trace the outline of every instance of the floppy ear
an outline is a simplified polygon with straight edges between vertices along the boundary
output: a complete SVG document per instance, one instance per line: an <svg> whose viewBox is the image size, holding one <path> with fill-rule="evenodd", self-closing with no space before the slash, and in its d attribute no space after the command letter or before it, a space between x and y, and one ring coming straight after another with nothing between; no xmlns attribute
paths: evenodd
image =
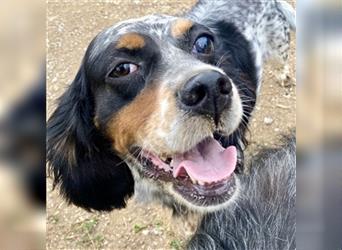
<svg viewBox="0 0 342 250"><path fill-rule="evenodd" d="M96 128L93 122L94 102L89 85L86 79L84 68L82 66L74 81L69 88L60 99L59 105L50 118L48 122L47 131L48 136L47 147L47 159L50 165L48 170L53 174L54 180L54 187L60 184L60 191L66 200L71 203L89 210L109 211L115 208L123 208L126 204L126 199L132 195L134 190L134 181L131 173L127 165L113 152L110 141Z"/></svg>

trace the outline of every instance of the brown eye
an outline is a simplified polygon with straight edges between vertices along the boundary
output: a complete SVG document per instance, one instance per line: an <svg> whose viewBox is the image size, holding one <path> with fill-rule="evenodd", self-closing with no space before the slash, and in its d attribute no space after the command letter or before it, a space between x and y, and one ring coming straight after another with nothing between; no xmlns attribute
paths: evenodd
<svg viewBox="0 0 342 250"><path fill-rule="evenodd" d="M138 65L131 63L124 63L117 65L114 69L109 75L111 77L117 78L121 77L126 76L135 72L138 70Z"/></svg>
<svg viewBox="0 0 342 250"><path fill-rule="evenodd" d="M210 54L212 53L214 48L213 43L213 41L211 37L207 35L202 35L198 37L195 42L192 49L192 52L198 54Z"/></svg>

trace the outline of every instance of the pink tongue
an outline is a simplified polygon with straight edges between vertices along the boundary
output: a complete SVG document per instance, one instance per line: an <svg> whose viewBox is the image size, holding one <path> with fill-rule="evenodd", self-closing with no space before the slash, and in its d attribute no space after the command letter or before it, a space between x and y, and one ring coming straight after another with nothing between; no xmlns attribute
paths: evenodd
<svg viewBox="0 0 342 250"><path fill-rule="evenodd" d="M185 153L174 156L171 165L173 168L173 173L174 179L181 174L184 169L191 178L201 182L205 182L210 183L219 181L228 177L232 174L235 169L237 160L237 154L235 146L231 146L225 149L213 138L209 138L198 144L195 148Z"/></svg>

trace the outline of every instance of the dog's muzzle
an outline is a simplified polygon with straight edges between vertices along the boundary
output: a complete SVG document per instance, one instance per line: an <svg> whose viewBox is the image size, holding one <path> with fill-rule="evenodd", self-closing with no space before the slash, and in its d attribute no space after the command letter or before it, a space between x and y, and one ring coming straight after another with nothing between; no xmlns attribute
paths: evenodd
<svg viewBox="0 0 342 250"><path fill-rule="evenodd" d="M210 117L214 119L215 123L217 124L222 113L225 110L230 106L231 102L232 88L232 84L230 80L227 76L220 73L216 71L205 71L207 72L202 72L196 75L191 78L187 82L178 93L178 98L182 109L191 113L201 115L205 115Z"/></svg>

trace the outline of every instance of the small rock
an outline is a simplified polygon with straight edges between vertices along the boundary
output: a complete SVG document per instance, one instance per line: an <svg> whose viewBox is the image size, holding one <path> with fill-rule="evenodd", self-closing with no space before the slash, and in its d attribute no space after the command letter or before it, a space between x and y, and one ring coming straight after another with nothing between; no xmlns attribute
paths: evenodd
<svg viewBox="0 0 342 250"><path fill-rule="evenodd" d="M265 117L264 119L264 123L267 125L269 125L273 123L273 119L270 117Z"/></svg>
<svg viewBox="0 0 342 250"><path fill-rule="evenodd" d="M163 233L161 231L157 229L153 229L152 233L156 235L160 235Z"/></svg>

